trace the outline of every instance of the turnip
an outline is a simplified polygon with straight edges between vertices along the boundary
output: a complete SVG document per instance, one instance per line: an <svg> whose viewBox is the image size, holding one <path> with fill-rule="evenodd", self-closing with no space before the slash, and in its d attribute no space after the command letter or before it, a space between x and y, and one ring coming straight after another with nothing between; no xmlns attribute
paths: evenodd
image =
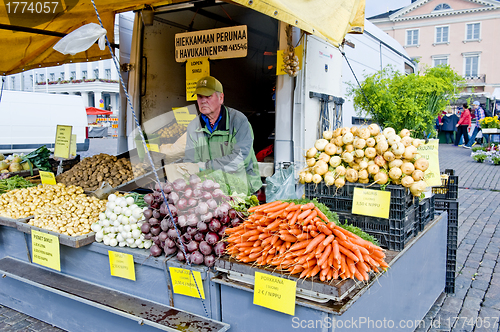
<svg viewBox="0 0 500 332"><path fill-rule="evenodd" d="M333 131L324 131L322 135L323 137L323 139L329 140L333 138Z"/></svg>
<svg viewBox="0 0 500 332"><path fill-rule="evenodd" d="M346 177L345 175L346 180L352 183L356 182L358 179L358 172L356 170L352 169L348 169L346 172Z"/></svg>
<svg viewBox="0 0 500 332"><path fill-rule="evenodd" d="M389 144L390 145L392 146L393 145L401 142L401 137L395 134L391 136L387 139L387 140Z"/></svg>
<svg viewBox="0 0 500 332"><path fill-rule="evenodd" d="M369 147L365 149L365 155L366 157L371 159L375 158L377 154L376 149L372 147Z"/></svg>
<svg viewBox="0 0 500 332"><path fill-rule="evenodd" d="M380 167L384 167L386 165L386 161L381 155L377 155L374 159L375 164L379 166Z"/></svg>
<svg viewBox="0 0 500 332"><path fill-rule="evenodd" d="M387 173L380 171L379 173L375 174L374 179L377 184L383 185L387 183L389 179Z"/></svg>
<svg viewBox="0 0 500 332"><path fill-rule="evenodd" d="M306 163L309 167L313 167L316 163L316 158L308 158L306 159Z"/></svg>
<svg viewBox="0 0 500 332"><path fill-rule="evenodd" d="M344 186L345 184L345 177L343 176L339 176L339 177L335 179L335 183L334 183L337 188L340 188Z"/></svg>
<svg viewBox="0 0 500 332"><path fill-rule="evenodd" d="M375 147L375 149L378 155L382 155L388 150L389 146L387 142L385 141L379 141Z"/></svg>
<svg viewBox="0 0 500 332"><path fill-rule="evenodd" d="M359 128L356 126L352 126L350 129L350 131L354 136L358 135Z"/></svg>
<svg viewBox="0 0 500 332"><path fill-rule="evenodd" d="M324 163L328 163L330 159L330 155L329 155L326 153L325 152L321 152L318 158L318 161L321 161L319 160L326 162Z"/></svg>
<svg viewBox="0 0 500 332"><path fill-rule="evenodd" d="M408 137L412 134L411 133L408 129L402 129L399 134L399 137L400 135L403 139L404 137Z"/></svg>
<svg viewBox="0 0 500 332"><path fill-rule="evenodd" d="M414 164L415 168L420 170L423 172L424 172L428 169L429 165L429 164L428 160L422 157L418 159L417 159Z"/></svg>
<svg viewBox="0 0 500 332"><path fill-rule="evenodd" d="M374 163L367 166L369 167L367 169L369 173L370 174L374 175L378 173L380 170L379 166Z"/></svg>
<svg viewBox="0 0 500 332"><path fill-rule="evenodd" d="M318 160L313 168L315 175L324 175L328 170L328 165L325 161L321 160ZM313 180L314 182L314 179Z"/></svg>
<svg viewBox="0 0 500 332"><path fill-rule="evenodd" d="M330 166L334 167L334 168L340 165L342 161L342 159L338 156L333 156L331 157L329 162Z"/></svg>
<svg viewBox="0 0 500 332"><path fill-rule="evenodd" d="M373 123L368 126L368 127L371 136L375 136L380 133L380 128L377 124Z"/></svg>
<svg viewBox="0 0 500 332"><path fill-rule="evenodd" d="M403 163L404 162L400 159L396 159L390 162L389 163L389 168L397 167L399 168Z"/></svg>
<svg viewBox="0 0 500 332"><path fill-rule="evenodd" d="M341 165L336 167L335 172L338 176L344 176L346 174L346 170L344 166Z"/></svg>
<svg viewBox="0 0 500 332"><path fill-rule="evenodd" d="M334 184L335 180L336 179L332 176L334 175L325 175L324 177L324 181L326 186L332 186Z"/></svg>
<svg viewBox="0 0 500 332"><path fill-rule="evenodd" d="M421 180L421 181L414 182L410 187L410 192L415 196L420 196L423 191L425 191L427 185L426 185L425 181Z"/></svg>
<svg viewBox="0 0 500 332"><path fill-rule="evenodd" d="M318 152L318 151L315 147L311 147L313 148L308 149L306 153L306 157L309 158L314 158Z"/></svg>
<svg viewBox="0 0 500 332"><path fill-rule="evenodd" d="M413 145L412 144L413 139L411 137L407 136L406 136L401 139L401 143L406 147L411 146L409 145Z"/></svg>
<svg viewBox="0 0 500 332"><path fill-rule="evenodd" d="M313 183L319 184L322 180L323 179L321 175L317 174L314 174L312 180Z"/></svg>
<svg viewBox="0 0 500 332"><path fill-rule="evenodd" d="M342 140L344 144L348 144L352 143L354 139L354 136L350 131L348 132L344 134L343 133Z"/></svg>
<svg viewBox="0 0 500 332"><path fill-rule="evenodd" d="M337 151L337 147L336 145L332 143L328 143L325 147L325 151L327 155L333 156Z"/></svg>
<svg viewBox="0 0 500 332"><path fill-rule="evenodd" d="M391 179L398 179L402 176L402 172L400 168L398 167L394 167L390 169L388 174Z"/></svg>
<svg viewBox="0 0 500 332"><path fill-rule="evenodd" d="M365 169L363 169L358 171L358 179L362 180L367 179L369 178L369 174L367 170Z"/></svg>
<svg viewBox="0 0 500 332"><path fill-rule="evenodd" d="M306 172L304 179L306 183L310 183L312 182L313 174L309 172Z"/></svg>
<svg viewBox="0 0 500 332"><path fill-rule="evenodd" d="M412 141L412 145L416 147L417 149L422 143L423 142L419 139L415 139Z"/></svg>
<svg viewBox="0 0 500 332"><path fill-rule="evenodd" d="M392 136L395 135L396 135L394 128L390 127L387 127L386 129L385 127L382 133L387 139Z"/></svg>
<svg viewBox="0 0 500 332"><path fill-rule="evenodd" d="M353 161L354 160L354 156L349 152L345 152L342 154L342 158L344 162L349 163Z"/></svg>
<svg viewBox="0 0 500 332"><path fill-rule="evenodd" d="M366 145L366 143L365 139L361 138L358 138L353 141L353 146L357 149L363 149Z"/></svg>
<svg viewBox="0 0 500 332"><path fill-rule="evenodd" d="M403 173L403 174L410 175L412 174L415 169L414 164L413 164L410 162L403 162L402 166L401 164L401 169Z"/></svg>
<svg viewBox="0 0 500 332"><path fill-rule="evenodd" d="M370 137L366 139L366 146L369 147L374 147L376 144L376 142L374 138L372 137Z"/></svg>
<svg viewBox="0 0 500 332"><path fill-rule="evenodd" d="M344 145L343 138L342 136L339 136L333 139L333 143L337 146L337 150L340 146L341 147ZM339 153L338 150L337 153Z"/></svg>
<svg viewBox="0 0 500 332"><path fill-rule="evenodd" d="M334 138L338 137L342 135L342 128L338 128L334 130L333 133L333 138Z"/></svg>
<svg viewBox="0 0 500 332"><path fill-rule="evenodd" d="M326 139L320 139L316 140L314 147L319 151L324 151L325 146L329 143Z"/></svg>
<svg viewBox="0 0 500 332"><path fill-rule="evenodd" d="M348 144L344 145L344 151L347 152L351 153L355 151L353 150L355 150L353 145L351 144Z"/></svg>
<svg viewBox="0 0 500 332"><path fill-rule="evenodd" d="M391 161L395 160L395 154L390 151L386 151L383 156L384 158L387 162L391 162Z"/></svg>
<svg viewBox="0 0 500 332"><path fill-rule="evenodd" d="M367 128L362 128L357 131L357 136L360 138L365 140L369 138L370 136L370 130Z"/></svg>
<svg viewBox="0 0 500 332"><path fill-rule="evenodd" d="M412 177L407 175L408 176L404 176L401 180L401 185L403 185L405 187L410 187L414 182L413 178Z"/></svg>
<svg viewBox="0 0 500 332"><path fill-rule="evenodd" d="M419 181L424 179L424 172L418 169L416 169L412 174L412 179L413 177L414 181Z"/></svg>

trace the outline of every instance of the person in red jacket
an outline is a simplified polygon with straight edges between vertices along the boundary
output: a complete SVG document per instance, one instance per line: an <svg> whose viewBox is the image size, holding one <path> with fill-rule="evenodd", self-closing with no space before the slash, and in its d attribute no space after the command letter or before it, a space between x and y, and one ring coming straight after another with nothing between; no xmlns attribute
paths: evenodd
<svg viewBox="0 0 500 332"><path fill-rule="evenodd" d="M459 145L461 137L463 136L464 137L465 145L467 145L469 141L468 128L471 124L471 116L468 107L467 103L463 104L463 110L461 114L460 118L456 126L457 128L457 133L454 145L457 146Z"/></svg>

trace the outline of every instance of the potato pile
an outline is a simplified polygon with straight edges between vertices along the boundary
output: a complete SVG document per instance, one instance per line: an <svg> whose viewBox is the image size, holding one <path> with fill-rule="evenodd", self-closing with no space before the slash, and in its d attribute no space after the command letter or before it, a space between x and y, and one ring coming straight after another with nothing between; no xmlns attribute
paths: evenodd
<svg viewBox="0 0 500 332"><path fill-rule="evenodd" d="M128 158L116 158L118 157L100 153L101 154L85 158L68 171L67 171L56 177L56 182L68 185L72 184L83 187L84 191L93 191L99 188L104 181L108 183L112 187L117 187L117 186L130 181L134 179L134 175L132 171L132 166Z"/></svg>
<svg viewBox="0 0 500 332"><path fill-rule="evenodd" d="M175 142L180 136L186 132L187 128L186 126L176 123L172 125L161 129L156 133L160 134L160 144L171 143Z"/></svg>
<svg viewBox="0 0 500 332"><path fill-rule="evenodd" d="M339 188L344 186L346 181L351 182L368 183L372 182L382 185L391 183L408 187L414 196L419 196L427 188L424 179L424 173L430 164L416 152L422 141L410 137L410 131L404 128L398 135L392 127L385 128L382 132L377 124L371 124L367 128L349 127L339 128L333 131L323 131L323 138L317 140L314 147L310 148L306 153L306 159L307 167L299 173L299 183L319 183L324 181L327 186L334 185Z"/></svg>

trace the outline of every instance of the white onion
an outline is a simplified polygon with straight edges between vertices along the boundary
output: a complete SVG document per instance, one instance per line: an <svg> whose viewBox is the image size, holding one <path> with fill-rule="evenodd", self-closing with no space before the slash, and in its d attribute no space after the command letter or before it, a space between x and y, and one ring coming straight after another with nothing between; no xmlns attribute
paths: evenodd
<svg viewBox="0 0 500 332"><path fill-rule="evenodd" d="M131 205L135 203L133 202L135 202L133 197L127 197L125 200L127 204L127 205Z"/></svg>
<svg viewBox="0 0 500 332"><path fill-rule="evenodd" d="M114 194L110 194L107 199L109 202L113 202L116 200L117 196Z"/></svg>
<svg viewBox="0 0 500 332"><path fill-rule="evenodd" d="M123 242L125 240L123 236L121 235L123 234L118 234L116 238L118 242Z"/></svg>
<svg viewBox="0 0 500 332"><path fill-rule="evenodd" d="M118 244L120 247L124 247L128 244L124 241L122 242L118 242Z"/></svg>
<svg viewBox="0 0 500 332"><path fill-rule="evenodd" d="M99 220L103 220L106 219L106 214L101 212L100 214L99 212Z"/></svg>
<svg viewBox="0 0 500 332"><path fill-rule="evenodd" d="M123 230L126 232L130 232L131 230L130 224L129 226L128 224L123 226Z"/></svg>
<svg viewBox="0 0 500 332"><path fill-rule="evenodd" d="M126 216L129 217L132 215L132 211L130 209L126 208L125 209L125 210L121 212Z"/></svg>
<svg viewBox="0 0 500 332"><path fill-rule="evenodd" d="M133 229L135 230L132 230L132 238L137 239L135 240L139 240L139 239L141 235L141 231L137 229Z"/></svg>
<svg viewBox="0 0 500 332"><path fill-rule="evenodd" d="M140 208L135 208L134 210L133 208L132 216L138 220L142 217L143 213L142 209Z"/></svg>
<svg viewBox="0 0 500 332"><path fill-rule="evenodd" d="M116 203L112 202L107 202L106 205L107 209L111 211L113 211L116 206Z"/></svg>

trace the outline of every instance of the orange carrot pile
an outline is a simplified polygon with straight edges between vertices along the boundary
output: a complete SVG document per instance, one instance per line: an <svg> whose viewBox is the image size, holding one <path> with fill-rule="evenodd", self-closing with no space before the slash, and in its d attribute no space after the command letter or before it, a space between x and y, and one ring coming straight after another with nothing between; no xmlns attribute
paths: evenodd
<svg viewBox="0 0 500 332"><path fill-rule="evenodd" d="M326 217L312 202L300 205L293 203L277 201L253 207L248 210L252 214L241 225L226 230L227 251L233 258L246 263L254 262L258 265L265 266L274 266L278 269L295 274L300 273L300 278L314 277L319 274L320 281L353 278L364 281L369 281L368 272L372 271L377 272L388 267L384 259L385 255L383 249L342 228L337 226Z"/></svg>

